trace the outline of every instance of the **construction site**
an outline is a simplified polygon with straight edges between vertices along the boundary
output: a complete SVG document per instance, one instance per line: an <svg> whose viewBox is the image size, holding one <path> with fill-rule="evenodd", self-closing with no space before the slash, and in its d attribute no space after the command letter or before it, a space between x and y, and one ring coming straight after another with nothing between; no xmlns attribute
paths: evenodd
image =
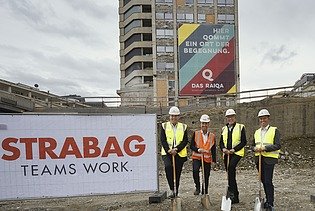
<svg viewBox="0 0 315 211"><path fill-rule="evenodd" d="M278 158L279 162L275 167L273 178L275 189L274 209L281 211L315 211L315 73L305 73L292 85L251 90L240 90L240 75L238 5L238 0L158 0L154 1L138 0L119 0L119 27L120 87L115 97L105 96L81 96L76 94L64 96L57 95L50 91L41 90L38 84L30 85L0 79L0 138L1 142L0 155L0 210L96 210L172 210L173 200L168 197L170 192L163 163L161 149L161 139L162 123L170 121L169 107L176 106L180 109L179 121L187 125L189 143L195 131L200 129L200 116L206 114L210 116L209 131L215 135L216 164L211 169L209 186L210 210L222 210L221 199L226 192L227 176L219 143L226 121L226 111L233 108L236 113L236 121L246 127L246 138L245 155L240 161L236 171L239 193L239 203L233 204L230 210L237 211L253 210L261 186L255 163L255 156L253 151L254 133L260 126L258 112L262 109L267 109L270 113L270 125L277 127L280 133L281 147ZM194 195L194 189L192 151L187 144L188 159L184 164L177 198L181 199L181 210L206 210L202 203L202 195ZM152 197L157 197L157 201L151 201Z"/></svg>
<svg viewBox="0 0 315 211"><path fill-rule="evenodd" d="M275 169L274 182L275 186L276 210L315 210L314 196L315 190L314 182L315 146L315 97L308 95L313 92L307 91L308 96L303 98L303 92L298 96L287 91L267 96L260 100L251 99L251 102L235 103L231 106L225 105L232 102L208 103L202 103L182 108L181 122L185 122L188 126L190 135L195 130L199 128L199 116L207 113L211 119L210 130L220 138L221 128L225 123L224 113L227 108L234 108L237 114L237 121L245 125L248 140L245 157L241 160L237 170L237 176L240 192L240 203L232 206L232 210L253 210L254 200L258 192L257 171L254 164L253 153L250 149L254 131L259 127L257 113L261 108L268 108L271 114L271 124L277 126L281 134L281 150L279 162ZM0 210L169 210L171 206L171 199L166 199L159 203L149 203L149 197L154 193L139 193L100 195L92 196L31 199L0 201ZM167 108L158 108L130 107L111 108L107 107L99 108L77 108L72 106L67 108L50 108L52 112L71 113L86 113L103 114L124 113L128 110L132 113L157 113L157 127L159 131L160 123L168 120ZM203 210L200 200L200 196L193 196L192 162L190 158L184 165L179 194L182 200L182 210ZM209 192L212 210L220 210L220 202L226 182L224 168L222 162L222 155L217 145L217 152L218 160L216 168L211 170ZM159 192L168 191L162 160L158 154ZM160 150L159 135L157 137L158 146ZM49 108L45 108L47 113ZM103 188L106 189L106 183Z"/></svg>

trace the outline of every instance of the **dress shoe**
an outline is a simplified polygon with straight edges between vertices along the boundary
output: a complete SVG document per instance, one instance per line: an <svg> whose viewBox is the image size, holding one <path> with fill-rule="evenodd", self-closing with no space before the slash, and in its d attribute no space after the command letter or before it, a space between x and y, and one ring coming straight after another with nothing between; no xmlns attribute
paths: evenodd
<svg viewBox="0 0 315 211"><path fill-rule="evenodd" d="M230 196L232 204L236 204L239 203L239 199L238 195L234 194L230 194Z"/></svg>
<svg viewBox="0 0 315 211"><path fill-rule="evenodd" d="M274 211L274 207L270 205L270 206L266 208L266 211Z"/></svg>
<svg viewBox="0 0 315 211"><path fill-rule="evenodd" d="M273 205L268 202L265 202L263 206L263 208L264 208L268 211L274 211L274 209Z"/></svg>
<svg viewBox="0 0 315 211"><path fill-rule="evenodd" d="M239 203L239 198L238 197L234 197L231 199L232 203L232 204L236 204Z"/></svg>
<svg viewBox="0 0 315 211"><path fill-rule="evenodd" d="M175 197L176 195L174 191L172 190L168 197L170 199L176 198Z"/></svg>
<svg viewBox="0 0 315 211"><path fill-rule="evenodd" d="M268 202L264 202L263 208L265 208L265 209L269 207L269 203Z"/></svg>
<svg viewBox="0 0 315 211"><path fill-rule="evenodd" d="M200 194L200 190L198 189L197 188L194 192L194 195L199 195Z"/></svg>

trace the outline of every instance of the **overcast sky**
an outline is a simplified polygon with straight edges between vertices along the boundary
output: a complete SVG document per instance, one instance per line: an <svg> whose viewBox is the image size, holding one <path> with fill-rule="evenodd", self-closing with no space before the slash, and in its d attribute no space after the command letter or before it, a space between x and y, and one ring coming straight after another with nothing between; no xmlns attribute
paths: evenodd
<svg viewBox="0 0 315 211"><path fill-rule="evenodd" d="M0 78L16 83L20 82L32 86L37 83L41 90L60 95L76 94L83 96L116 96L116 91L119 87L119 40L118 17L118 0L0 0ZM311 65L314 59L315 41L313 37L315 33L315 15L313 11L315 0L240 0L239 4L241 91L256 89L293 85L304 72L315 72Z"/></svg>

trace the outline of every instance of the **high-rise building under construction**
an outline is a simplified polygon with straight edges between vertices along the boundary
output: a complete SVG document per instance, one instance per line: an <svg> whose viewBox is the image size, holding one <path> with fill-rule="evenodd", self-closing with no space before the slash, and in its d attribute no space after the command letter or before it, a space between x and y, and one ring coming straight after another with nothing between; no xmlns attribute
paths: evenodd
<svg viewBox="0 0 315 211"><path fill-rule="evenodd" d="M123 105L134 104L151 104L167 106L176 104L180 105L189 104L189 97L194 96L210 97L218 95L222 96L239 92L239 62L238 53L239 49L238 32L238 0L119 0L120 56L120 89L116 91L120 95Z"/></svg>

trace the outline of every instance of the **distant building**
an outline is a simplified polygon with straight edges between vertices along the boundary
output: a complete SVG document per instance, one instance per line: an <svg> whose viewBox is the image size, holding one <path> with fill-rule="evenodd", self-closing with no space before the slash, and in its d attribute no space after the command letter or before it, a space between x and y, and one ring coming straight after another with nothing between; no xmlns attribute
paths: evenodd
<svg viewBox="0 0 315 211"><path fill-rule="evenodd" d="M14 83L4 80L0 79L0 113L12 113L10 112L18 113L27 112L40 111L47 108L85 108L90 106L78 101L79 100L68 99L45 91L41 91L35 83L34 87L30 86L20 83Z"/></svg>
<svg viewBox="0 0 315 211"><path fill-rule="evenodd" d="M218 50L226 50L227 47L232 47L233 55L232 61L225 67L219 67L224 70L220 75L212 70L206 69L204 78L209 79L207 86L213 86L222 92L229 94L234 93L239 91L239 59L238 54L239 50L238 29L238 0L119 0L120 56L120 89L116 91L121 98L121 105L127 105L146 104L144 105L156 104L166 106L177 104L188 105L190 101L183 98L179 99L180 92L185 84L180 85L179 74L179 70L182 66L179 64L178 39L178 30L182 25L187 24L214 25L221 24L222 29L227 26L231 26L233 30L233 44ZM194 88L199 88L198 95L207 96L211 98L215 92L203 92L198 84L193 84ZM194 35L194 30L198 31L196 26L194 29L187 27L181 34L186 39L185 34ZM221 84L228 78L233 77L231 82L226 86ZM212 84L211 80L212 74L216 77L216 80L223 81ZM188 81L195 76L187 74L182 76ZM203 60L203 58L195 57L198 62ZM193 53L190 53L191 57L189 59L193 58ZM206 63L211 59L203 61ZM226 45L226 41L221 45ZM202 67L198 67L202 72ZM208 35L213 32L209 31Z"/></svg>
<svg viewBox="0 0 315 211"><path fill-rule="evenodd" d="M293 91L295 96L305 97L314 96L315 96L315 73L304 73L301 77L294 85Z"/></svg>

